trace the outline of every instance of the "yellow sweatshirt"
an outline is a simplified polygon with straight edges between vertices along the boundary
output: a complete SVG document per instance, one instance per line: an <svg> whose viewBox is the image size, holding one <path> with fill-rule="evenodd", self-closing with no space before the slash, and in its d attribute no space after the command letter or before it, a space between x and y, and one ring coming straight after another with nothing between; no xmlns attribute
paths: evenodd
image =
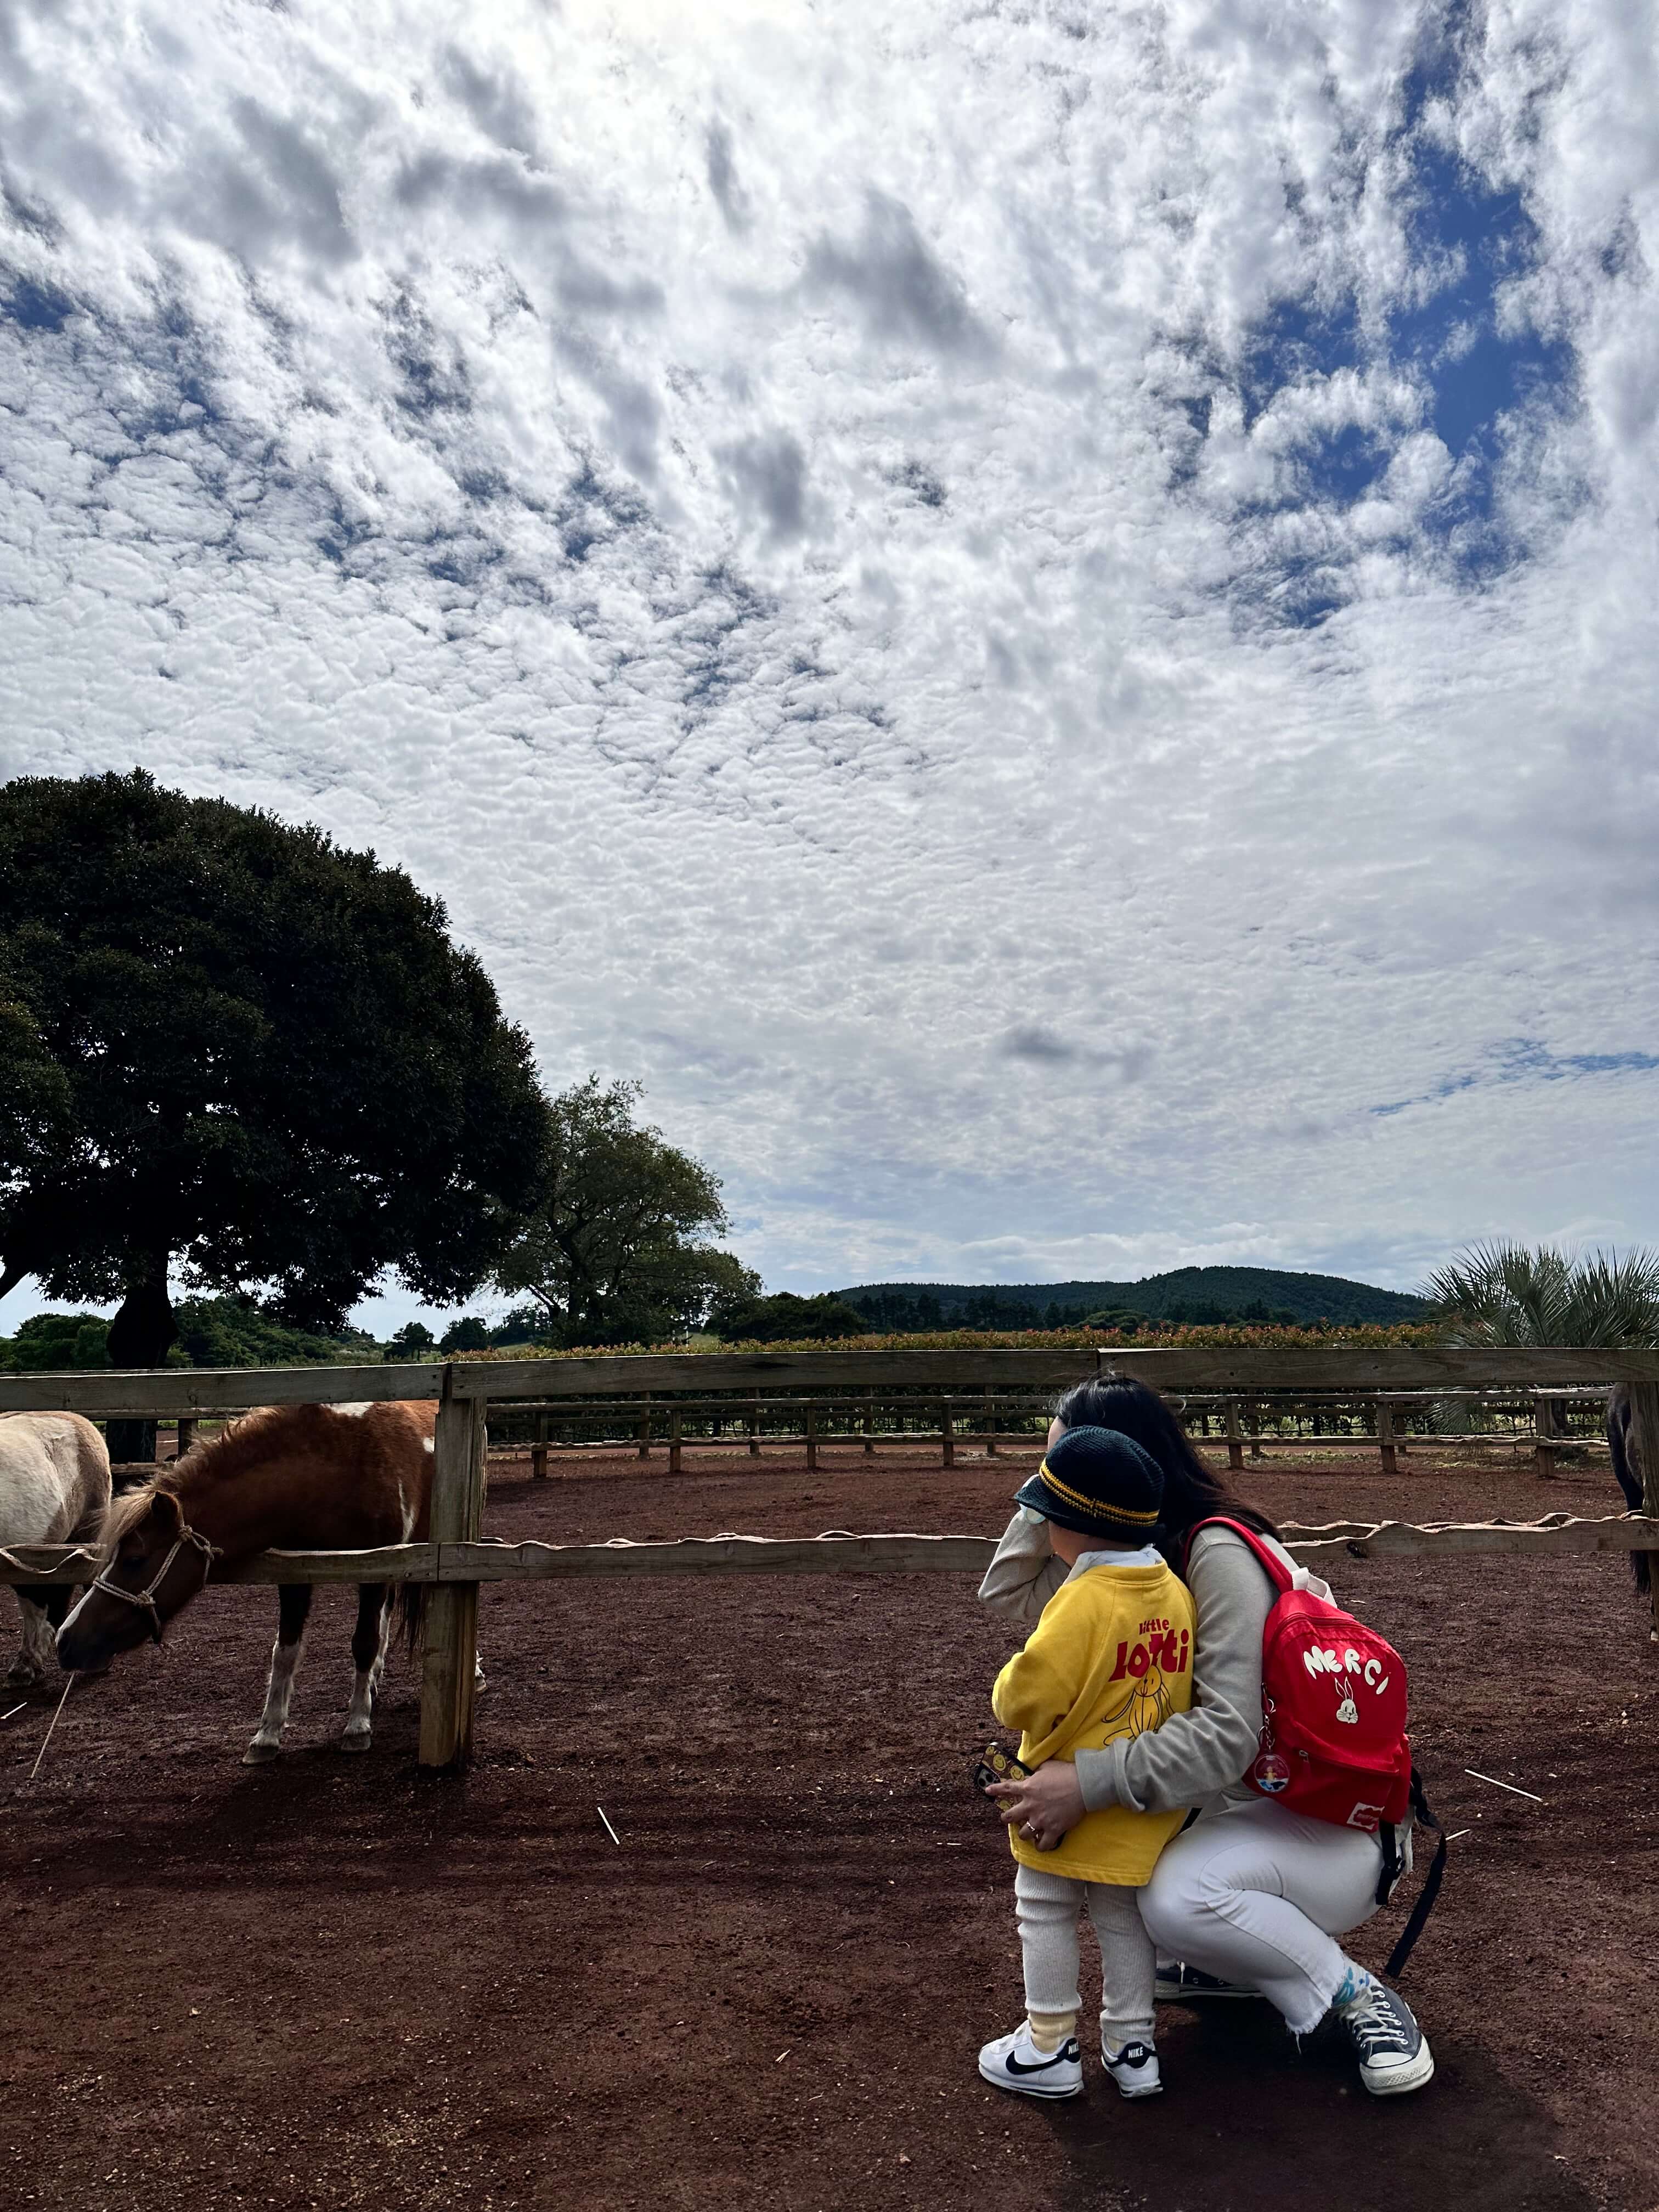
<svg viewBox="0 0 1659 2212"><path fill-rule="evenodd" d="M1138 1735L1190 1706L1194 1611L1190 1593L1162 1560L1153 1564L1091 1566L1069 1578L1049 1600L1024 1650L1005 1666L993 1687L992 1704L999 1722L1023 1730L1018 1755L1030 1766ZM1117 1805L1086 1814L1057 1849L1045 1851L1009 1828L1015 1859L1040 1870L1089 1881L1138 1887L1146 1881L1162 1850L1188 1817L1184 1809L1146 1814Z"/></svg>

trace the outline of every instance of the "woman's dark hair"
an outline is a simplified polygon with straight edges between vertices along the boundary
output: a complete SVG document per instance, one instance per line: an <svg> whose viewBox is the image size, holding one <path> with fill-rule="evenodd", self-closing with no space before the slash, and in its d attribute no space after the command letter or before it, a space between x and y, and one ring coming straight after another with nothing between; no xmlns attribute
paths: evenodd
<svg viewBox="0 0 1659 2212"><path fill-rule="evenodd" d="M1263 1534L1275 1537L1278 1532L1267 1516L1241 1500L1201 1460L1164 1399L1145 1384L1131 1378L1105 1375L1077 1384L1060 1397L1054 1412L1063 1426L1097 1425L1118 1431L1142 1447L1154 1460L1164 1476L1163 1530L1158 1548L1176 1572L1183 1572L1188 1534L1196 1522L1217 1515L1230 1516Z"/></svg>

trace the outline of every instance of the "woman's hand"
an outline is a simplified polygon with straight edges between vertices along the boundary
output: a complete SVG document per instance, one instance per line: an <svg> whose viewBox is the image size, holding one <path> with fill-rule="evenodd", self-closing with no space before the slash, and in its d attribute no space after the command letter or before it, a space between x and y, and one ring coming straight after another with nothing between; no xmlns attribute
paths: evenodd
<svg viewBox="0 0 1659 2212"><path fill-rule="evenodd" d="M1019 1781L988 1785L987 1794L997 1802L1001 1820L1040 1849L1051 1850L1059 1845L1066 1832L1084 1817L1085 1808L1073 1765L1068 1760L1051 1759Z"/></svg>

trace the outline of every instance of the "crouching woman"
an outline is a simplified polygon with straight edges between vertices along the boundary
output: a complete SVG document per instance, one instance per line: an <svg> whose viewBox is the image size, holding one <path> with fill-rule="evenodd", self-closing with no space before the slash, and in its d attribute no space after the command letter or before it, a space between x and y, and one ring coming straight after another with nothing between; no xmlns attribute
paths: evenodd
<svg viewBox="0 0 1659 2212"><path fill-rule="evenodd" d="M1193 1528L1212 1515L1227 1514L1277 1542L1267 1517L1233 1498L1200 1459L1163 1401L1140 1382L1102 1378L1080 1384L1062 1399L1048 1441L1081 1425L1115 1429L1149 1452L1164 1475L1163 1554L1189 1586L1195 1609L1192 1708L1147 1732L1041 1765L1030 1778L997 1788L1002 1816L1026 1841L1053 1849L1086 1813L1116 1805L1148 1814L1193 1808L1199 1816L1166 1847L1140 1897L1141 1916L1163 1960L1180 1962L1182 1986L1200 1990L1193 1977L1267 1998L1298 2036L1333 2013L1352 2042L1364 2087L1376 2096L1420 2089L1434 2073L1430 2045L1401 1998L1344 1951L1338 1941L1376 1911L1383 1854L1377 1835L1298 1815L1257 1793L1244 1778L1257 1756L1262 1714L1261 1636L1277 1594L1266 1572L1238 1535L1223 1528ZM991 1608L1015 1621L1034 1620L1069 1571L1052 1553L1047 1522L1023 1507L1008 1527L980 1591Z"/></svg>

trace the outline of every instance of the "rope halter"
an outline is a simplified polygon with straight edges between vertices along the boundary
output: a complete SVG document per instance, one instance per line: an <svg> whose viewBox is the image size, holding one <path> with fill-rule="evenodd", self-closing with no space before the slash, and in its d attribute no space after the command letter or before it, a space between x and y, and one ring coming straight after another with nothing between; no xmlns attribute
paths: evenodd
<svg viewBox="0 0 1659 2212"><path fill-rule="evenodd" d="M157 1644L162 1640L162 1623L155 1598L179 1552L187 1546L203 1553L205 1562L204 1583L215 1558L222 1555L222 1547L215 1547L204 1536L185 1524L167 1553L158 1570L143 1589L134 1593L109 1579L114 1561L91 1582L88 1590L99 1590L131 1604L148 1613L150 1632Z"/></svg>

